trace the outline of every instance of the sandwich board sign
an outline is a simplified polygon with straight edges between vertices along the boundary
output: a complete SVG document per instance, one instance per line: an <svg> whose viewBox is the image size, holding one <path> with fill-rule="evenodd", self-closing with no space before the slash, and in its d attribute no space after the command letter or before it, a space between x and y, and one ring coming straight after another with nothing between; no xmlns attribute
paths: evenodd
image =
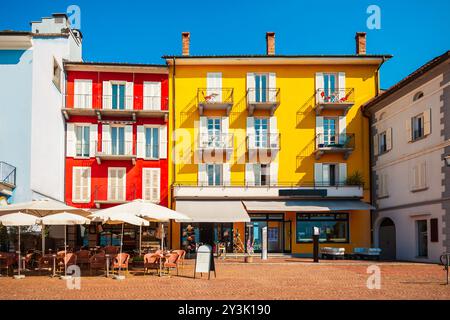
<svg viewBox="0 0 450 320"><path fill-rule="evenodd" d="M208 273L208 281L210 278L210 272L214 270L214 275L216 278L216 274L212 248L210 245L203 245L198 248L196 257L194 274L194 278L195 278L197 273L203 274L204 273Z"/></svg>

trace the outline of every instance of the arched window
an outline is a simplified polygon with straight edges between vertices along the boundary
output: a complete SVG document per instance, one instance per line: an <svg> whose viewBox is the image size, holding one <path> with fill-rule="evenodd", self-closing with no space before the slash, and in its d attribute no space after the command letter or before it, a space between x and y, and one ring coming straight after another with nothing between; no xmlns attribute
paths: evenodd
<svg viewBox="0 0 450 320"><path fill-rule="evenodd" d="M413 100L414 101L416 101L422 98L423 98L424 94L421 90L420 92L418 92L414 95Z"/></svg>

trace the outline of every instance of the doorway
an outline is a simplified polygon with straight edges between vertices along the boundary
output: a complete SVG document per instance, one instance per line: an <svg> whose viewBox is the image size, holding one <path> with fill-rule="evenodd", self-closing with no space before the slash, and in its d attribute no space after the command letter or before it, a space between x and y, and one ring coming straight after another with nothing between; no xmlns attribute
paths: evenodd
<svg viewBox="0 0 450 320"><path fill-rule="evenodd" d="M262 231L264 227L267 227L267 237L268 253L291 253L291 221L284 221L284 214L250 214L251 222L246 224L246 246L248 241L253 245L253 249L255 253L260 253L262 250L263 235Z"/></svg>
<svg viewBox="0 0 450 320"><path fill-rule="evenodd" d="M428 237L427 220L418 220L417 222L416 220L417 228L417 256L421 258L425 258L428 257Z"/></svg>
<svg viewBox="0 0 450 320"><path fill-rule="evenodd" d="M396 231L394 222L389 218L385 218L381 223L379 229L379 246L382 250L381 259L386 260L396 260Z"/></svg>

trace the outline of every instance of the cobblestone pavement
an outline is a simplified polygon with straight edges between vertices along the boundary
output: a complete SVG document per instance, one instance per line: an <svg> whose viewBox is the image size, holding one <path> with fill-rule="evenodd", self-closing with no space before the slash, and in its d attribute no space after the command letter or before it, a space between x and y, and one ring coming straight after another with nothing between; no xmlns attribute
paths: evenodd
<svg viewBox="0 0 450 320"><path fill-rule="evenodd" d="M100 276L89 276L89 272L81 278L81 290L67 290L66 281L56 278L51 278L46 275L38 276L29 275L25 279L17 280L4 276L0 277L0 300L7 299L157 299L445 299L450 300L450 286L445 285L445 273L441 266L428 264L374 262L360 261L324 261L319 264L313 264L308 259L278 258L262 262L256 258L252 264L244 264L241 258L231 258L224 261L216 261L217 279L212 274L209 282L205 276L193 280L193 260L187 261L180 276L160 277L143 274L137 270L132 272L122 281L110 279ZM366 285L368 277L367 267L373 264L379 265L381 272L381 290L369 290Z"/></svg>

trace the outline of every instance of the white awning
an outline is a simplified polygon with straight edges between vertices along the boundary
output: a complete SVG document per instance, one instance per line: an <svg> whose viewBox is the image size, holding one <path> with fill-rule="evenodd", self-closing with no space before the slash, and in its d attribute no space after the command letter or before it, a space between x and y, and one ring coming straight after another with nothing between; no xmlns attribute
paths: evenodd
<svg viewBox="0 0 450 320"><path fill-rule="evenodd" d="M250 222L250 218L241 201L184 201L176 201L176 210L184 213L189 216L192 220L175 220L178 222L201 222L220 223L243 222Z"/></svg>
<svg viewBox="0 0 450 320"><path fill-rule="evenodd" d="M299 200L297 201L244 201L244 204L247 211L252 212L286 212L290 211L311 212L326 212L337 211L360 210L370 210L375 208L364 202L357 200Z"/></svg>

